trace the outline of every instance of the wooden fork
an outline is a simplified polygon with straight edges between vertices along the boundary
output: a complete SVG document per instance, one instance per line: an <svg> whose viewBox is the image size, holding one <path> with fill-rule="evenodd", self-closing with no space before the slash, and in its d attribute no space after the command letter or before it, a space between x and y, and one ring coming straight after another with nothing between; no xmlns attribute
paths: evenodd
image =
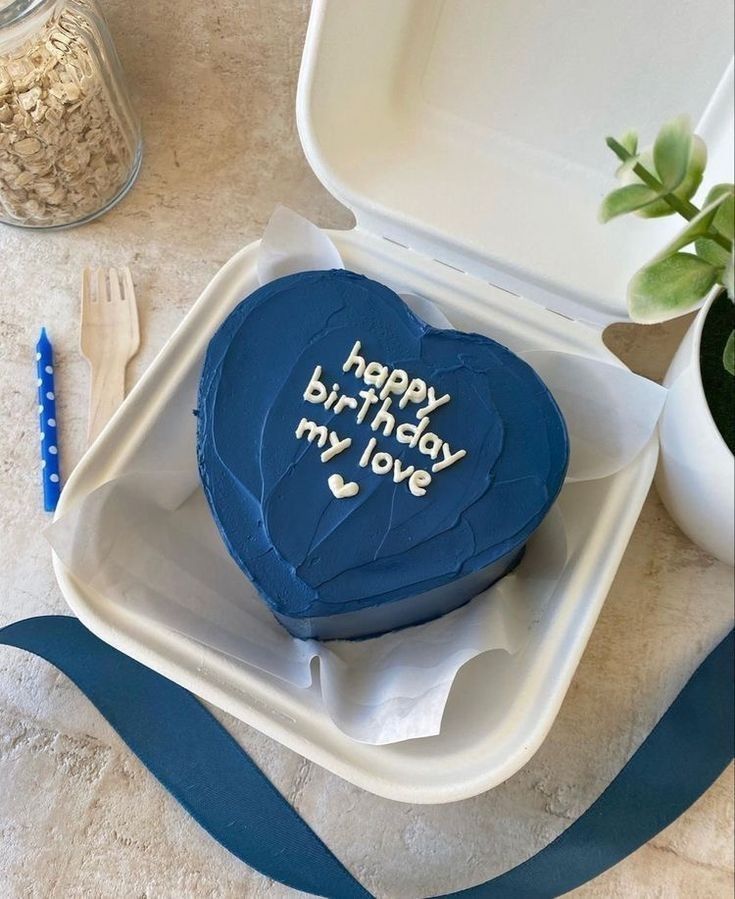
<svg viewBox="0 0 735 899"><path fill-rule="evenodd" d="M91 380L88 431L88 444L92 443L122 402L125 395L125 371L128 363L138 350L140 341L137 309L132 279L128 267L118 270L114 269L84 269L82 282L80 350L91 366Z"/></svg>

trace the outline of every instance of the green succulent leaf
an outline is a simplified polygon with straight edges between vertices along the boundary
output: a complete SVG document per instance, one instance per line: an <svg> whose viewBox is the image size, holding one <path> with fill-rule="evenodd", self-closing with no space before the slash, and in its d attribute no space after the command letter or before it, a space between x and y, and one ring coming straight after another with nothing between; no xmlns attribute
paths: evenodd
<svg viewBox="0 0 735 899"><path fill-rule="evenodd" d="M721 194L713 199L709 204L704 206L696 216L690 220L681 232L667 245L662 249L652 261L656 261L672 255L686 246L703 238L709 231L720 209L727 201L727 195ZM726 257L723 261L719 260L705 259L716 268L722 268L726 261ZM710 243L719 250L719 246L708 239L707 243Z"/></svg>
<svg viewBox="0 0 735 899"><path fill-rule="evenodd" d="M735 376L735 331L731 331L725 346L723 354L723 365L728 373Z"/></svg>
<svg viewBox="0 0 735 899"><path fill-rule="evenodd" d="M619 142L630 154L634 156L637 154L638 146L638 136L636 132L632 130L628 130L620 139Z"/></svg>
<svg viewBox="0 0 735 899"><path fill-rule="evenodd" d="M599 213L600 221L604 223L618 216L635 211L659 198L658 193L645 185L639 183L625 186L617 189L606 196L603 201Z"/></svg>
<svg viewBox="0 0 735 899"><path fill-rule="evenodd" d="M706 207L714 204L719 200L720 204L711 224L721 235L732 241L735 228L735 187L731 184L720 184L713 187L709 192L706 199ZM716 266L728 266L732 259L732 254L713 241L703 237L697 240L696 245L697 255Z"/></svg>
<svg viewBox="0 0 735 899"><path fill-rule="evenodd" d="M706 146L700 137L693 135L692 148L686 175L682 182L673 192L675 196L684 201L691 200L697 191L701 184L707 160L707 153ZM639 217L646 218L654 218L672 215L673 211L666 201L662 199L636 212ZM658 175L653 160L653 155L650 150L642 153L639 162L642 165L654 174ZM634 175L635 180L639 179Z"/></svg>
<svg viewBox="0 0 735 899"><path fill-rule="evenodd" d="M692 148L693 136L689 117L681 115L662 126L656 138L653 150L653 160L656 172L667 191L673 191L680 186L686 176Z"/></svg>
<svg viewBox="0 0 735 899"><path fill-rule="evenodd" d="M709 192L706 199L706 205L714 202L722 197L725 198L716 215L713 223L715 228L725 237L732 241L735 237L735 185L726 183L714 185Z"/></svg>
<svg viewBox="0 0 735 899"><path fill-rule="evenodd" d="M713 241L707 238L702 237L696 240L695 248L698 256L713 265L721 268L727 265L729 255L726 250Z"/></svg>
<svg viewBox="0 0 735 899"><path fill-rule="evenodd" d="M678 252L672 255L656 259L637 272L629 284L628 293L628 306L632 320L642 323L652 323L661 322L677 316L694 307L707 293L717 281L718 269L693 254Z"/></svg>
<svg viewBox="0 0 735 899"><path fill-rule="evenodd" d="M639 183L643 183L633 174L633 169L640 161L639 156L634 155L622 162L615 172L615 176L622 184Z"/></svg>

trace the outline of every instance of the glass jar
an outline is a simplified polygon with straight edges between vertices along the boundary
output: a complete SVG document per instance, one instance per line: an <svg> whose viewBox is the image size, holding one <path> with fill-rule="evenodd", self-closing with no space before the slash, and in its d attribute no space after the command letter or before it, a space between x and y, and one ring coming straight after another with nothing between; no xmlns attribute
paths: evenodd
<svg viewBox="0 0 735 899"><path fill-rule="evenodd" d="M85 222L105 212L127 192L139 170L142 146L139 123L130 103L121 67L109 31L95 0L0 0L0 222L31 228L57 228Z"/></svg>

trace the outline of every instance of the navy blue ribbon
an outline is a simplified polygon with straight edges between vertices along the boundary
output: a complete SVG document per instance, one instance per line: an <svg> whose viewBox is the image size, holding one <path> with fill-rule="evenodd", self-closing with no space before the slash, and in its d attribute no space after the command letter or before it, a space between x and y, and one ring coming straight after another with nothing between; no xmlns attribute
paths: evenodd
<svg viewBox="0 0 735 899"><path fill-rule="evenodd" d="M288 803L229 734L192 694L101 641L69 616L46 616L19 621L0 630L0 643L34 652L64 672L86 695L151 772L201 826L234 855L263 874L293 888L334 899L371 899L368 893ZM592 879L627 856L682 814L713 782L733 758L735 726L734 643L732 631L702 663L648 737L600 797L566 831L532 858L486 883L450 895L453 899L554 898Z"/></svg>

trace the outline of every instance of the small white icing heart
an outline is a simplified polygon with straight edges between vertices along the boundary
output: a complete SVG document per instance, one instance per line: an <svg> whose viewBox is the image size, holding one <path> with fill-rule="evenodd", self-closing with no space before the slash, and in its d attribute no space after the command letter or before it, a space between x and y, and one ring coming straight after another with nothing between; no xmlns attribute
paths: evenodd
<svg viewBox="0 0 735 899"><path fill-rule="evenodd" d="M343 478L340 474L336 473L328 477L328 484L333 494L337 498L347 498L356 495L359 491L359 485L355 482L351 482L345 483Z"/></svg>

